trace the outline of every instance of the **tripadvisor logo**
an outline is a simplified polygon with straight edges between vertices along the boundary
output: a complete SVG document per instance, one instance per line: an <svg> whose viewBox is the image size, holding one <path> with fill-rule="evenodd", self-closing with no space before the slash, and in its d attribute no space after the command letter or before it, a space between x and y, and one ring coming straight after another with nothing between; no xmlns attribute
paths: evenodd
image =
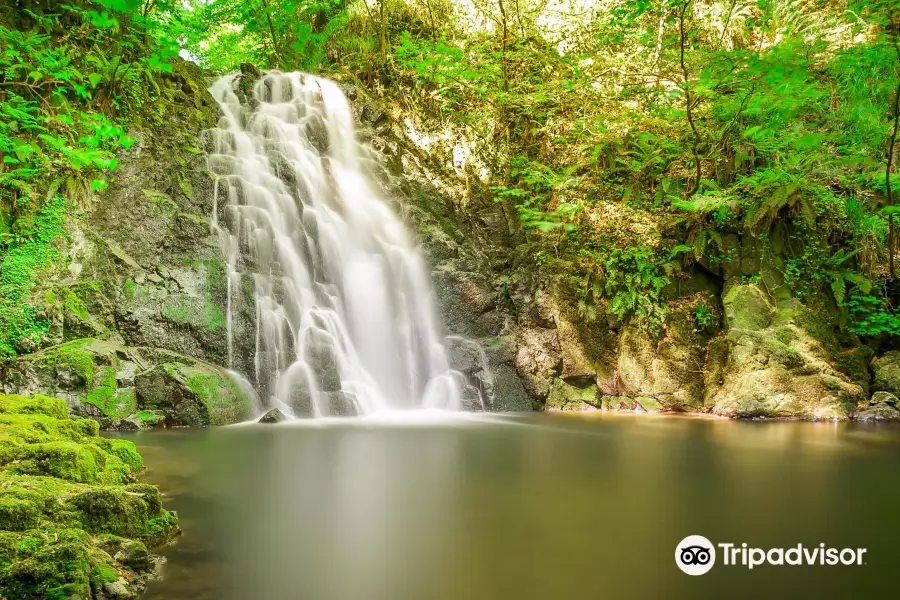
<svg viewBox="0 0 900 600"><path fill-rule="evenodd" d="M801 544L787 548L776 548L766 549L750 547L746 544L724 543L714 544L704 536L690 535L682 540L676 547L675 558L677 566L688 575L702 575L708 572L716 563L718 551L723 566L741 566L751 569L765 564L779 566L819 565L823 566L850 565L863 565L866 548L836 548L826 547L824 543L809 548Z"/></svg>

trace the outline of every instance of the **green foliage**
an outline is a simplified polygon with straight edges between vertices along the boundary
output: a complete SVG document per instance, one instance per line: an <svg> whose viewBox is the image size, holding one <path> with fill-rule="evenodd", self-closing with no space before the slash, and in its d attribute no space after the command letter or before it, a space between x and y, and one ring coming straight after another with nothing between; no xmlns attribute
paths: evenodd
<svg viewBox="0 0 900 600"><path fill-rule="evenodd" d="M115 151L131 146L132 141L125 133L126 124L152 97L154 75L172 70L167 61L178 53L179 26L171 17L172 3L142 3L135 0L98 0L71 4L51 4L51 10L39 13L25 10L16 19L17 28L0 21L0 357L33 349L48 326L27 301L36 278L58 255L53 243L63 234L63 224L79 194L102 191L106 185L103 173L116 167Z"/></svg>
<svg viewBox="0 0 900 600"><path fill-rule="evenodd" d="M595 319L597 306L605 305L605 312L622 320L630 318L641 328L654 333L661 331L668 313L668 306L663 295L663 289L671 282L670 275L676 265L676 255L691 249L686 246L679 246L668 254L668 258L649 246L627 248L614 247L602 254L584 253L592 258L595 268L586 279L582 288L579 309L587 319Z"/></svg>
<svg viewBox="0 0 900 600"><path fill-rule="evenodd" d="M849 312L850 318L848 329L854 333L865 336L877 336L882 334L895 335L900 335L900 315L888 306L885 300L874 295L855 293L851 293L849 301L844 305Z"/></svg>
<svg viewBox="0 0 900 600"><path fill-rule="evenodd" d="M345 36L352 15L347 2L340 0L296 0L288 2L277 2L273 0L192 0L184 3L189 9L178 14L185 26L185 39L188 52L206 67L221 71L236 70L241 62L247 62L269 68L288 70L319 71L330 54L352 46L353 36Z"/></svg>
<svg viewBox="0 0 900 600"><path fill-rule="evenodd" d="M3 254L0 264L0 356L13 355L18 350L29 350L46 330L47 323L38 319L36 310L25 301L39 275L58 254L54 244L63 234L63 225L66 214L66 205L61 196L55 195L39 211L27 230L20 231L18 242L11 244Z"/></svg>
<svg viewBox="0 0 900 600"><path fill-rule="evenodd" d="M607 311L622 319L632 314L640 326L649 330L660 330L665 320L667 309L663 301L662 290L671 281L665 273L656 251L648 247L622 249L616 248L603 260L603 275L601 282L605 295L608 299Z"/></svg>

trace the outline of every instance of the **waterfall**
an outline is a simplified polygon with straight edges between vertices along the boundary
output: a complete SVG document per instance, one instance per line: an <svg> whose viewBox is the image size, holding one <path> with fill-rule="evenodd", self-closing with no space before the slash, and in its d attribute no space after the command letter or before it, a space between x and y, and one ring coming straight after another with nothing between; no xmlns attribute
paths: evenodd
<svg viewBox="0 0 900 600"><path fill-rule="evenodd" d="M241 103L241 74L231 74L217 80L209 90L223 110L218 128L206 132L210 171L216 175L212 225L222 241L228 272L227 319L229 368L233 366L235 315L247 308L242 289L251 283L255 324L253 373L243 373L256 384L264 408L278 407L297 416L364 414L411 408L454 409L459 408L459 373L451 370L426 267L402 223L380 197L363 172L348 101L335 82L305 73L264 72Z"/></svg>

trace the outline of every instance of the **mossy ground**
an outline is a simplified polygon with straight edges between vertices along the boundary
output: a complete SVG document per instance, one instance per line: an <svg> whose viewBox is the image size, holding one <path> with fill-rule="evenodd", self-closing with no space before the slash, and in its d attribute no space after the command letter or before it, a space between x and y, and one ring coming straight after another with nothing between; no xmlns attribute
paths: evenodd
<svg viewBox="0 0 900 600"><path fill-rule="evenodd" d="M163 508L157 487L134 482L135 475L144 465L132 441L98 438L98 422L86 419L70 420L65 402L57 398L0 395L0 588L4 599L13 600L38 597L51 599L92 598L107 584L122 579L129 583L146 577L151 563L146 549L165 544L178 533L177 516Z"/></svg>

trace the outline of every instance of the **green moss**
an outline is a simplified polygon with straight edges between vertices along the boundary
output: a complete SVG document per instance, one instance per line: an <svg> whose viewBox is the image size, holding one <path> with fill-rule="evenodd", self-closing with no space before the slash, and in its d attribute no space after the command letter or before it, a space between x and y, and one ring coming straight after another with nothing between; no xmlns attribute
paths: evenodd
<svg viewBox="0 0 900 600"><path fill-rule="evenodd" d="M210 424L219 425L237 422L244 418L247 409L244 391L226 375L218 372L194 374L187 379L186 385L209 410Z"/></svg>
<svg viewBox="0 0 900 600"><path fill-rule="evenodd" d="M35 216L22 241L13 243L0 258L0 356L13 356L26 343L33 343L47 332L50 323L38 319L36 309L29 304L28 300L38 276L46 268L60 255L53 245L64 233L63 223L66 217L66 204L61 195L54 195Z"/></svg>
<svg viewBox="0 0 900 600"><path fill-rule="evenodd" d="M143 461L134 443L128 440L109 438L99 438L95 443L106 452L119 458L122 462L128 466L131 472L137 472L143 468Z"/></svg>
<svg viewBox="0 0 900 600"><path fill-rule="evenodd" d="M0 467L0 596L13 600L37 598L69 599L74 595L88 599L107 582L134 579L134 572L148 569L147 545L156 546L166 542L178 533L176 516L164 509L157 488L147 484L126 484L144 464L133 443L126 440L98 438L97 422L86 420L74 421L60 413L61 400L42 398L31 401L20 396L0 396L0 440L21 453L15 461ZM125 551L125 564L118 563L113 557L120 550Z"/></svg>
<svg viewBox="0 0 900 600"><path fill-rule="evenodd" d="M43 351L34 357L35 364L53 366L59 369L70 369L89 386L93 383L95 371L94 355L83 348L94 342L94 338L86 338L65 343Z"/></svg>
<svg viewBox="0 0 900 600"><path fill-rule="evenodd" d="M68 415L68 409L64 400L50 397L38 394L32 398L16 395L8 395L0 394L0 414L40 414L59 419L65 419Z"/></svg>
<svg viewBox="0 0 900 600"><path fill-rule="evenodd" d="M180 297L175 300L171 300L162 308L162 314L167 320L186 325L194 325L201 324L206 329L212 332L218 332L226 330L226 318L223 311L207 291L201 307L198 301L193 301L185 297Z"/></svg>
<svg viewBox="0 0 900 600"><path fill-rule="evenodd" d="M144 486L139 487L117 488L92 488L73 497L69 503L79 515L79 520L88 532L99 534L111 534L123 537L142 539L153 539L165 534L178 523L173 514L162 509L158 490L153 486Z"/></svg>
<svg viewBox="0 0 900 600"><path fill-rule="evenodd" d="M64 306L66 310L83 320L88 320L90 316L82 300L71 290L67 289L65 292L64 301Z"/></svg>
<svg viewBox="0 0 900 600"><path fill-rule="evenodd" d="M558 410L562 411L573 410L584 410L601 405L601 397L595 385L591 381L586 387L577 387L557 378L551 384L545 406L546 410Z"/></svg>
<svg viewBox="0 0 900 600"><path fill-rule="evenodd" d="M10 492L0 495L0 526L7 531L24 531L30 529L37 528L41 519L42 514L37 504L31 502L27 499L18 497Z"/></svg>
<svg viewBox="0 0 900 600"><path fill-rule="evenodd" d="M82 401L97 407L106 419L117 420L123 418L134 412L136 405L134 390L130 388L118 388L116 377L120 358L116 354L117 346L105 341L99 341L93 338L86 338L73 341L44 350L21 360L28 360L37 365L54 367L58 371L67 371L83 382L83 391Z"/></svg>
<svg viewBox="0 0 900 600"><path fill-rule="evenodd" d="M125 297L130 299L134 298L135 292L135 282L130 280L125 282L122 286L122 292Z"/></svg>
<svg viewBox="0 0 900 600"><path fill-rule="evenodd" d="M177 182L179 187L184 194L186 198L192 201L194 200L194 191L192 186L189 180L183 177L181 173L177 173Z"/></svg>
<svg viewBox="0 0 900 600"><path fill-rule="evenodd" d="M136 408L136 401L134 389L130 388L117 389L116 370L113 366L100 366L97 370L97 374L93 386L84 398L84 402L97 407L105 417L112 419L120 419L126 417L134 412Z"/></svg>
<svg viewBox="0 0 900 600"><path fill-rule="evenodd" d="M92 598L90 590L91 556L86 534L77 530L65 530L57 532L57 539L38 546L36 550L18 556L18 560L10 565L0 578L5 595L12 599L38 597L55 600L65 600L73 596L85 598Z"/></svg>
<svg viewBox="0 0 900 600"><path fill-rule="evenodd" d="M179 207L171 197L159 191L151 189L141 189L148 202L156 206L156 211L157 215L166 216L175 216L179 211Z"/></svg>
<svg viewBox="0 0 900 600"><path fill-rule="evenodd" d="M71 441L64 441L60 440L28 445L24 450L23 456L12 468L15 473L31 475L43 475L83 483L99 483L106 464L105 457L100 449L92 445L84 445Z"/></svg>
<svg viewBox="0 0 900 600"><path fill-rule="evenodd" d="M153 410L142 410L137 412L134 416L140 423L148 428L154 427L162 421L163 421L165 417L163 411Z"/></svg>

